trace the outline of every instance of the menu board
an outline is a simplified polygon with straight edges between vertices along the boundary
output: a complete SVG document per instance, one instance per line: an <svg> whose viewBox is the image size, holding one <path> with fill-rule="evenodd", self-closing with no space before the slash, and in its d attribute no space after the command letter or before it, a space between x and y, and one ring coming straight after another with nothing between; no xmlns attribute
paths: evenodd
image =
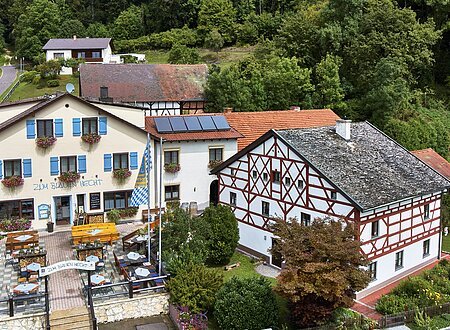
<svg viewBox="0 0 450 330"><path fill-rule="evenodd" d="M90 193L90 210L97 210L101 208L100 199L100 193Z"/></svg>

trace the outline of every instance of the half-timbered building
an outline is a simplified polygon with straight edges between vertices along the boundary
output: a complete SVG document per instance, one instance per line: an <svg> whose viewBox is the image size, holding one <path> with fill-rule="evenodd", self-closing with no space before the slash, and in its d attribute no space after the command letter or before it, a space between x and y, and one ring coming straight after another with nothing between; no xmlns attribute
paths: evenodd
<svg viewBox="0 0 450 330"><path fill-rule="evenodd" d="M352 123L346 120L338 120L335 126L299 129L271 130L246 147L212 171L218 178L220 204L230 205L239 221L240 246L243 250L264 258L275 266L281 267L282 260L268 251L277 241L268 226L275 217L287 221L295 219L308 226L315 218L324 217L340 218L353 223L357 231L357 238L363 242L361 252L369 258L372 280L368 288L357 294L358 298L364 296L391 281L405 276L440 257L440 206L441 194L450 187L449 181L369 123Z"/></svg>

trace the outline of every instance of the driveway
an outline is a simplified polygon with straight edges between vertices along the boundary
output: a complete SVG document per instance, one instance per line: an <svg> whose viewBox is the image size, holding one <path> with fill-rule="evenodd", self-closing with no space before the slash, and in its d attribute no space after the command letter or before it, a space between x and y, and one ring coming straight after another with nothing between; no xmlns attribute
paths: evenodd
<svg viewBox="0 0 450 330"><path fill-rule="evenodd" d="M3 66L1 67L2 71L2 74L0 78L0 95L13 83L16 77L17 71L15 67L13 66Z"/></svg>

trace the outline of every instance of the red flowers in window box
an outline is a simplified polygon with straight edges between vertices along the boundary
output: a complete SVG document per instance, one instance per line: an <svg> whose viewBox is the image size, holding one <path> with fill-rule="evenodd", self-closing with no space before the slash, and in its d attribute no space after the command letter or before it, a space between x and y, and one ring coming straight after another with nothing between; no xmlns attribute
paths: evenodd
<svg viewBox="0 0 450 330"><path fill-rule="evenodd" d="M208 166L211 169L215 168L217 166L223 162L222 160L210 160Z"/></svg>
<svg viewBox="0 0 450 330"><path fill-rule="evenodd" d="M172 163L168 164L165 164L164 167L165 171L169 173L175 173L181 170L180 164Z"/></svg>
<svg viewBox="0 0 450 330"><path fill-rule="evenodd" d="M130 170L126 169L118 169L113 171L113 177L119 180L124 180L132 175L132 172Z"/></svg>
<svg viewBox="0 0 450 330"><path fill-rule="evenodd" d="M76 172L64 172L58 177L59 181L66 183L71 183L75 182L80 179L80 174Z"/></svg>
<svg viewBox="0 0 450 330"><path fill-rule="evenodd" d="M95 133L88 133L90 134L85 134L81 136L81 139L85 142L92 145L93 144L97 143L100 141L101 137L99 134Z"/></svg>
<svg viewBox="0 0 450 330"><path fill-rule="evenodd" d="M51 136L52 137L40 137L36 138L36 145L41 148L47 148L54 144L57 140L55 137Z"/></svg>
<svg viewBox="0 0 450 330"><path fill-rule="evenodd" d="M17 187L23 185L24 181L25 180L21 177L17 176L11 176L11 177L3 179L2 182L2 183L5 187L12 188Z"/></svg>

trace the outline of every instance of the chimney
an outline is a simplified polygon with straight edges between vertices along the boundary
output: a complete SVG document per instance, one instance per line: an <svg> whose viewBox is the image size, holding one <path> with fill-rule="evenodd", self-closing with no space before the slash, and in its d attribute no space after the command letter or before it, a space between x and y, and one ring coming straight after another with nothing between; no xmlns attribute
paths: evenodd
<svg viewBox="0 0 450 330"><path fill-rule="evenodd" d="M336 133L344 139L348 141L349 139L350 141L351 133L351 120L341 119L340 119L336 121Z"/></svg>
<svg viewBox="0 0 450 330"><path fill-rule="evenodd" d="M73 35L73 40L77 40L77 36L75 35Z"/></svg>
<svg viewBox="0 0 450 330"><path fill-rule="evenodd" d="M228 107L224 108L223 112L224 114L228 114L233 112L233 108L231 107Z"/></svg>
<svg viewBox="0 0 450 330"><path fill-rule="evenodd" d="M292 106L291 105L290 110L296 111L300 111L301 110L300 106Z"/></svg>

